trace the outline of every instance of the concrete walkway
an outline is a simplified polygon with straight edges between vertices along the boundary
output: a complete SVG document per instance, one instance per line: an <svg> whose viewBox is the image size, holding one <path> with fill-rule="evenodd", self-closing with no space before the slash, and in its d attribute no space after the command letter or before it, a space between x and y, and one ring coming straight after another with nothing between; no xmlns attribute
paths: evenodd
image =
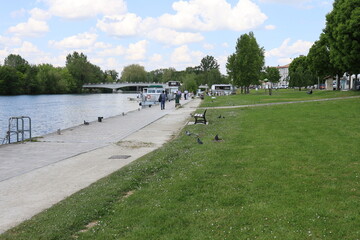
<svg viewBox="0 0 360 240"><path fill-rule="evenodd" d="M165 110L160 110L160 106L155 106L128 113L126 115L103 119L103 122L92 122L88 125L82 125L64 130L60 134L56 133L50 134L38 139L38 142L29 142L22 144L1 145L0 150L0 232L1 233L29 218L76 192L88 186L92 183L108 175L140 157L160 147L180 131L188 121L191 113L198 107L200 99L181 101L183 107L175 109L174 102L168 102Z"/></svg>

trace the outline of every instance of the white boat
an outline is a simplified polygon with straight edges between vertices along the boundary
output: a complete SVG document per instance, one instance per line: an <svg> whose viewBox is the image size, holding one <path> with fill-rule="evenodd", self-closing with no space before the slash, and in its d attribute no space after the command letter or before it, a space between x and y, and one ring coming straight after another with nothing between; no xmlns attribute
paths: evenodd
<svg viewBox="0 0 360 240"><path fill-rule="evenodd" d="M159 99L160 94L164 91L165 91L165 88L161 84L159 85L151 85L148 87L144 88L142 93L141 96L141 101L140 105L143 106L147 106L151 107L151 106L159 103L158 99Z"/></svg>

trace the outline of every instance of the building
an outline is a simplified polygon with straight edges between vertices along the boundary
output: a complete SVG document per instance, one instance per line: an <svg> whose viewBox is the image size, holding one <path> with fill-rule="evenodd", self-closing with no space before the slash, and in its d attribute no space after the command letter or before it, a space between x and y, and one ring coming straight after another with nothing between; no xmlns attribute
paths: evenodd
<svg viewBox="0 0 360 240"><path fill-rule="evenodd" d="M276 85L276 87L274 83L274 87L283 88L287 88L289 84L289 68L290 64L289 64L282 66L278 66L276 67L279 71L281 77L279 82Z"/></svg>

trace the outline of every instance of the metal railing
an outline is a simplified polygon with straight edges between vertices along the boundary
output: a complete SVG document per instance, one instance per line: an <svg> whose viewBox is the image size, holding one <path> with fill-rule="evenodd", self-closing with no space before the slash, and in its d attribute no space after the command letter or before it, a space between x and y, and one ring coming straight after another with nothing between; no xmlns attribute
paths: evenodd
<svg viewBox="0 0 360 240"><path fill-rule="evenodd" d="M2 144L9 144L13 142L12 137L16 136L16 142L20 142L30 138L30 142L32 137L31 135L31 118L27 116L22 116L18 117L10 117L9 119L8 130L5 137L2 141Z"/></svg>

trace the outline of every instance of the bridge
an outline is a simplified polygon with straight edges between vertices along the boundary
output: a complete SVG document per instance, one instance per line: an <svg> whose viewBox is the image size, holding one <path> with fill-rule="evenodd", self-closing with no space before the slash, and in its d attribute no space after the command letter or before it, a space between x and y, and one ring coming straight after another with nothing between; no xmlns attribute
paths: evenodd
<svg viewBox="0 0 360 240"><path fill-rule="evenodd" d="M152 82L154 83L143 83L139 82L127 83L129 82L121 83L114 82L112 83L97 83L93 84L89 83L90 84L85 84L82 86L83 88L92 89L111 89L114 93L117 92L123 92L119 89L129 87L136 90L132 90L135 92L143 91L141 90L145 87L147 87L153 85L155 85L165 87L168 85L166 84L158 83Z"/></svg>

